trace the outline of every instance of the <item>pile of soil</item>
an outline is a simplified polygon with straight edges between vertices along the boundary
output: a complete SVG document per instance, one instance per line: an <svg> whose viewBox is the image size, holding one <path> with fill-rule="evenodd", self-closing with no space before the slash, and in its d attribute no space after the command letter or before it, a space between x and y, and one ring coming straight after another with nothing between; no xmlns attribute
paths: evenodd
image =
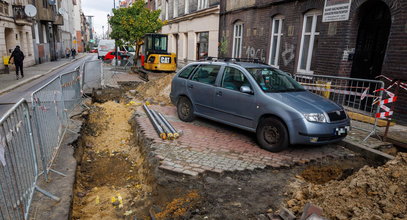
<svg viewBox="0 0 407 220"><path fill-rule="evenodd" d="M158 104L167 105L171 104L171 100L170 100L169 96L171 89L171 82L174 75L172 74L168 74L162 77L156 78L155 78L143 84L139 85L136 89L136 90L141 97L147 101L154 102Z"/></svg>
<svg viewBox="0 0 407 220"><path fill-rule="evenodd" d="M322 185L300 181L293 185L294 189L293 198L287 202L287 206L297 214L301 211L306 203L310 202L321 207L323 209L325 217L332 219L401 219L407 219L407 153L399 153L395 159L388 162L384 165L376 168L365 166L354 174L341 181L333 180Z"/></svg>
<svg viewBox="0 0 407 220"><path fill-rule="evenodd" d="M150 204L145 202L153 188L151 178L148 174L149 170L143 166L145 159L141 152L140 148L135 144L131 125L127 122L132 118L132 112L131 108L121 103L109 101L105 103L91 106L87 124L84 130L84 135L80 141L82 146L78 146L81 155L77 155L78 164L74 194L72 213L72 219L122 219L126 216L132 216Z"/></svg>

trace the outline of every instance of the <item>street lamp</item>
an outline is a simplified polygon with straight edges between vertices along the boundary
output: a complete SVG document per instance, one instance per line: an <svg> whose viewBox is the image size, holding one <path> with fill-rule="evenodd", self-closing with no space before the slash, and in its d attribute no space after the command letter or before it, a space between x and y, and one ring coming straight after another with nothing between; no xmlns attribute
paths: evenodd
<svg viewBox="0 0 407 220"><path fill-rule="evenodd" d="M103 40L105 35L104 30L104 26L102 26L102 38Z"/></svg>
<svg viewBox="0 0 407 220"><path fill-rule="evenodd" d="M107 26L107 39L109 39L110 29L110 23L109 25L110 18L110 14L107 14L108 23Z"/></svg>

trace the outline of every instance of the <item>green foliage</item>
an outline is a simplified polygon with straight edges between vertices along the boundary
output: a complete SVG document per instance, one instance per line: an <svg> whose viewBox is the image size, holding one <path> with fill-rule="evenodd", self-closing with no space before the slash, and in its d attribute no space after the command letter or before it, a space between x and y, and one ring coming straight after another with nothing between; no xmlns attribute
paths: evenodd
<svg viewBox="0 0 407 220"><path fill-rule="evenodd" d="M146 8L143 0L137 0L131 7L125 8L113 9L114 16L110 17L109 24L111 25L112 31L110 35L111 38L116 40L118 46L129 43L137 46L137 48L142 44L143 36L147 33L154 33L162 28L163 22L159 18L160 10L152 11Z"/></svg>

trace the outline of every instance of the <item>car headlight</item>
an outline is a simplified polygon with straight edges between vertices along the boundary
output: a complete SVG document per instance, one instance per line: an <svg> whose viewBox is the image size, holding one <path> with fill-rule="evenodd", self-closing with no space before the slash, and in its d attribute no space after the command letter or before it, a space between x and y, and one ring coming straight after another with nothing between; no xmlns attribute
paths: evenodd
<svg viewBox="0 0 407 220"><path fill-rule="evenodd" d="M324 123L322 122L327 122L326 119L325 115L321 113L311 113L307 114L304 114L304 116L308 121L313 122L319 122Z"/></svg>

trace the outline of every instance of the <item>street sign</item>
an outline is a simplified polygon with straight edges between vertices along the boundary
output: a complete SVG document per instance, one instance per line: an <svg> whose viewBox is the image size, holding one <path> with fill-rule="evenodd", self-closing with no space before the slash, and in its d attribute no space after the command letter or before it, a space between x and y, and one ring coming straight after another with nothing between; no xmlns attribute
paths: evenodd
<svg viewBox="0 0 407 220"><path fill-rule="evenodd" d="M345 21L349 19L350 8L351 6L351 0L325 0L325 4L323 14L323 22L324 22Z"/></svg>

